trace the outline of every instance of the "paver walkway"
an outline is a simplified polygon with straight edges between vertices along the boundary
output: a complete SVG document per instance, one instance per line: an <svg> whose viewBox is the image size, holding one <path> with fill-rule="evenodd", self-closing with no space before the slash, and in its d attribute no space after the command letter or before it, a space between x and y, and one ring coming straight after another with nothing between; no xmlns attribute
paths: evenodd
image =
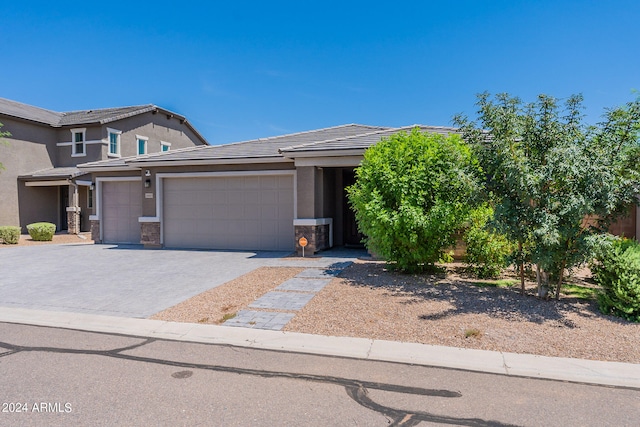
<svg viewBox="0 0 640 427"><path fill-rule="evenodd" d="M321 290L334 278L350 265L350 260L331 264L325 268L307 268L293 278L286 281L271 291L262 296L248 306L251 310L240 310L235 317L224 322L224 326L232 326L273 330L282 330L287 323L295 316L295 312L300 310Z"/></svg>

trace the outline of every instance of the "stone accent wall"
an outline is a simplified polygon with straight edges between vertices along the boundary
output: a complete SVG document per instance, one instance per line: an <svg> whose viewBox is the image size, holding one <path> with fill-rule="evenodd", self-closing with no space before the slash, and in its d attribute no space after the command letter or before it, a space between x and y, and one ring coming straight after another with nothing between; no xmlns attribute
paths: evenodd
<svg viewBox="0 0 640 427"><path fill-rule="evenodd" d="M68 234L80 234L80 208L67 208L67 230Z"/></svg>
<svg viewBox="0 0 640 427"><path fill-rule="evenodd" d="M96 243L101 243L100 236L100 221L98 220L90 220L91 239Z"/></svg>
<svg viewBox="0 0 640 427"><path fill-rule="evenodd" d="M157 248L161 247L160 234L160 222L140 222L141 228L141 243L148 248Z"/></svg>
<svg viewBox="0 0 640 427"><path fill-rule="evenodd" d="M296 253L301 256L302 254L302 248L299 244L300 237L305 237L308 241L308 245L304 248L305 256L314 254L322 250L329 248L330 236L329 237L330 227L327 223L323 225L303 226L295 226L295 243Z"/></svg>

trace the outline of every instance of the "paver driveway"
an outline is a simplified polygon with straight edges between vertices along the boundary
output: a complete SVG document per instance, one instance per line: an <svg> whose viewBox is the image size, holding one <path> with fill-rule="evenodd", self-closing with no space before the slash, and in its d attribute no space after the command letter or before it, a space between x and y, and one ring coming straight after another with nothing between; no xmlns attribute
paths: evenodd
<svg viewBox="0 0 640 427"><path fill-rule="evenodd" d="M0 249L0 308L5 307L78 312L129 317L147 317L213 287L217 286L262 266L279 264L279 259L287 253L281 252L191 251L187 250L146 250L136 246L92 245L44 245L7 248Z"/></svg>

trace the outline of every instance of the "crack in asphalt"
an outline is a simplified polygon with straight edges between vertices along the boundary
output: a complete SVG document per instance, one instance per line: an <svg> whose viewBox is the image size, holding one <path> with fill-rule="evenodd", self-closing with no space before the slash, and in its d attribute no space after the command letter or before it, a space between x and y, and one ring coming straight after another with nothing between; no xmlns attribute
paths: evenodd
<svg viewBox="0 0 640 427"><path fill-rule="evenodd" d="M128 346L107 350L94 350L51 347L23 346L0 342L0 346L10 350L6 353L0 354L1 357L27 352L37 352L67 354L76 354L102 356L131 361L178 367L255 376L266 378L280 378L329 384L344 387L347 395L358 404L368 409L393 419L391 426L411 427L423 422L433 422L445 424L477 427L484 426L512 426L497 421L474 418L461 418L438 415L422 411L412 411L384 406L372 400L369 396L368 390L376 390L413 395L452 398L463 397L460 392L441 389L430 389L367 381L338 377L254 369L217 365L183 362L126 354L122 352L143 347L159 340L150 337L141 342Z"/></svg>

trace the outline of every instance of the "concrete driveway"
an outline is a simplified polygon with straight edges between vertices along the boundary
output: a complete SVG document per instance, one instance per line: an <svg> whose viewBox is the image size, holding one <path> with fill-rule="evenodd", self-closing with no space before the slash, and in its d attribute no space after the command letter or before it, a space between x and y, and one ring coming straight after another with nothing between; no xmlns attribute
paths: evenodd
<svg viewBox="0 0 640 427"><path fill-rule="evenodd" d="M143 318L181 302L208 289L213 288L262 266L276 265L285 252L260 252L161 250L146 250L136 246L92 245L44 245L7 248L0 249L0 307L23 308L56 311L66 311L127 317Z"/></svg>

